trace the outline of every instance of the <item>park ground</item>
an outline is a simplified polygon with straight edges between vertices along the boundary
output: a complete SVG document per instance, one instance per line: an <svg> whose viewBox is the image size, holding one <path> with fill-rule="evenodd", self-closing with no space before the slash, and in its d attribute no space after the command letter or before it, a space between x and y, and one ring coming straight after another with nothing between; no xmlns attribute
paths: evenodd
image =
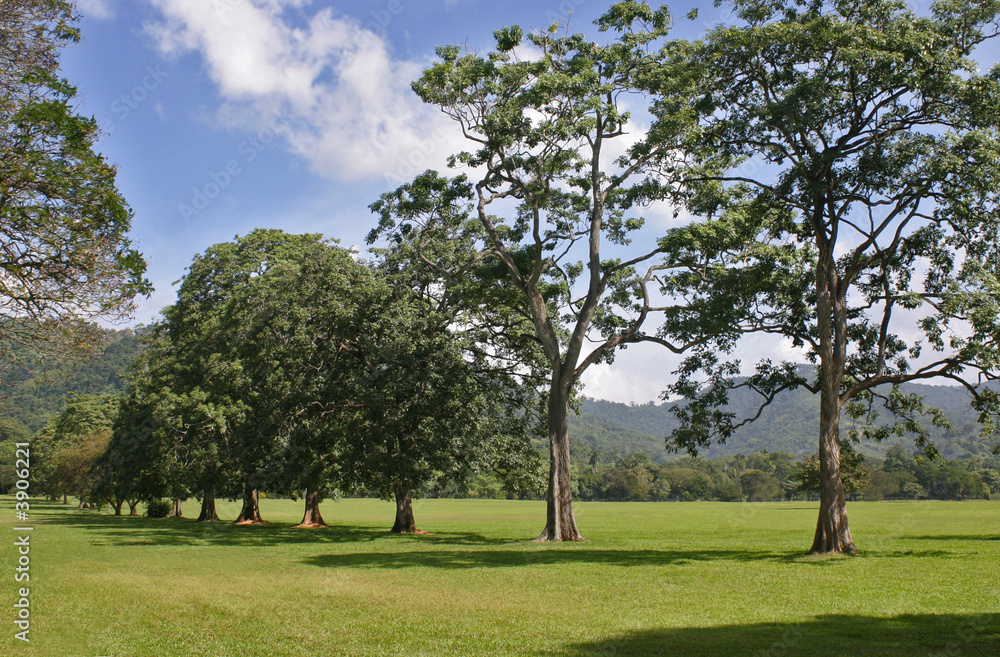
<svg viewBox="0 0 1000 657"><path fill-rule="evenodd" d="M301 502L266 499L260 505L268 526L236 527L229 523L199 524L190 519L128 518L33 501L30 522L30 644L14 639L18 583L14 582L17 557L14 500L0 497L0 561L5 621L0 653L41 657L139 657L377 655L545 655L560 657L611 655L924 656L1000 656L1000 501L851 503L848 510L859 556L806 556L817 513L814 503L578 503L575 508L586 543L541 545L530 541L543 527L544 503L482 500L420 500L415 505L417 520L428 536L390 536L393 505L375 500L326 501L321 509L330 529L292 529L301 517ZM220 516L233 519L238 510L236 503L220 503ZM183 506L188 518L197 516L196 502Z"/></svg>

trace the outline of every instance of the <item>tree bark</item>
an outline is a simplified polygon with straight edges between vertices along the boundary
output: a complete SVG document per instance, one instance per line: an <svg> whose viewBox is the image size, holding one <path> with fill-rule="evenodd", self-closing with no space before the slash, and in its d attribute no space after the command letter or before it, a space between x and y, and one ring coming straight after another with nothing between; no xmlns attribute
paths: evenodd
<svg viewBox="0 0 1000 657"><path fill-rule="evenodd" d="M215 522L220 521L216 507L216 499L214 486L208 486L203 491L201 509L197 522Z"/></svg>
<svg viewBox="0 0 1000 657"><path fill-rule="evenodd" d="M412 506L412 493L408 486L396 482L395 491L396 511L394 524L391 530L392 533L401 534L406 534L425 533L419 531L416 526Z"/></svg>
<svg viewBox="0 0 1000 657"><path fill-rule="evenodd" d="M548 419L550 450L550 472L547 499L547 524L542 533L536 540L540 542L553 541L584 541L577 528L572 504L571 469L568 424L569 402L569 391L564 389L555 375L549 400Z"/></svg>
<svg viewBox="0 0 1000 657"><path fill-rule="evenodd" d="M249 525L264 524L259 509L259 492L248 483L244 486L243 501L243 506L239 515L235 522L238 525Z"/></svg>
<svg viewBox="0 0 1000 657"><path fill-rule="evenodd" d="M122 508L124 504L124 500L120 500L113 503L112 505L115 511L114 516L122 516Z"/></svg>
<svg viewBox="0 0 1000 657"><path fill-rule="evenodd" d="M172 511L170 517L173 518L182 518L183 516L180 499L175 498L172 502Z"/></svg>
<svg viewBox="0 0 1000 657"><path fill-rule="evenodd" d="M840 391L847 359L847 303L841 291L832 249L821 247L817 273L817 307L820 344L820 426L819 449L820 484L820 511L813 543L809 553L855 553L856 549L850 534L843 483L841 476L841 458L839 438L839 423L841 408Z"/></svg>
<svg viewBox="0 0 1000 657"><path fill-rule="evenodd" d="M139 516L137 509L139 503L138 499L134 501L129 501L128 503L130 510L129 516Z"/></svg>
<svg viewBox="0 0 1000 657"><path fill-rule="evenodd" d="M305 496L305 510L303 520L296 528L323 528L327 527L321 515L319 507L321 497L317 489L311 488L307 488Z"/></svg>

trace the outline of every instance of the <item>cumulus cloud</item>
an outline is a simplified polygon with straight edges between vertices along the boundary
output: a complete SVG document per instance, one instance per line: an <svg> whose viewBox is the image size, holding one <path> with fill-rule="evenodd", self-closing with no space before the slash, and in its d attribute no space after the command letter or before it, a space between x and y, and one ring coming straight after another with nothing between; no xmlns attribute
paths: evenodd
<svg viewBox="0 0 1000 657"><path fill-rule="evenodd" d="M165 18L146 27L164 54L173 55L194 52L200 55L223 100L216 117L226 128L251 129L273 124L277 116L289 148L307 160L316 173L340 180L385 179L399 184L428 167L444 168L445 157L463 146L455 129L435 108L423 104L410 90L410 82L419 76L424 64L395 59L386 40L370 25L366 27L327 8L311 13L309 0L214 0L208 5L202 0L151 0Z"/></svg>
<svg viewBox="0 0 1000 657"><path fill-rule="evenodd" d="M86 18L109 19L114 16L114 11L113 6L114 0L77 0L77 7L79 11Z"/></svg>

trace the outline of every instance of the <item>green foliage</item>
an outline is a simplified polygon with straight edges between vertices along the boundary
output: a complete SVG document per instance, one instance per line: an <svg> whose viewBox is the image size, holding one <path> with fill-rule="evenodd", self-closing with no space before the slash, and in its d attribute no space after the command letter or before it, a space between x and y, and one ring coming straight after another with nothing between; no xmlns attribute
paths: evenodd
<svg viewBox="0 0 1000 657"><path fill-rule="evenodd" d="M88 357L57 365L38 362L31 357L28 349L14 347L20 353L16 358L19 364L11 367L3 377L8 386L0 400L0 411L21 422L32 431L40 429L50 417L64 411L67 395L95 395L118 394L124 386L122 375L141 348L140 337L149 329L125 330L101 329L95 326L91 328L99 335L95 340L98 345Z"/></svg>
<svg viewBox="0 0 1000 657"><path fill-rule="evenodd" d="M133 214L115 186L116 169L92 149L98 136L97 121L75 113L76 89L59 75L59 49L80 40L73 3L60 0L14 0L5 3L0 14L0 167L0 231L2 246L0 289L0 360L6 365L27 351L28 362L56 362L86 353L97 336L85 319L126 317L134 308L135 297L152 291L144 275L146 264L128 236Z"/></svg>
<svg viewBox="0 0 1000 657"><path fill-rule="evenodd" d="M650 89L669 89L657 110L672 116L682 100L693 110L698 128L688 133L687 207L706 218L671 232L662 242L669 247L669 263L690 256L697 264L664 279L663 293L688 299L689 306L669 312L664 330L675 339L699 344L680 367L671 393L689 401L673 407L682 423L670 436L675 445L693 450L727 438L758 415L738 416L726 407L730 391L739 386L758 392L765 406L781 390L801 388L819 395L824 514L838 504L837 518L846 518L834 444L838 440L885 439L908 434L933 454L931 427L948 429L942 412L899 388L902 383L943 377L964 386L988 431L1000 407L1000 396L979 384L1000 377L996 272L1000 263L1000 76L997 69L981 72L972 57L978 47L997 35L998 3L938 2L930 16L919 16L896 0L821 3L730 0L736 22L711 29L701 42L673 45L660 79L697 80L697 84L663 83ZM780 335L805 353L815 370L804 373L792 363L761 361L748 381L736 383L740 363L725 360L744 335ZM845 521L820 522L814 549L852 549ZM857 421L842 432L841 421Z"/></svg>
<svg viewBox="0 0 1000 657"><path fill-rule="evenodd" d="M170 501L162 499L155 499L147 501L147 518L165 518L170 514L172 506Z"/></svg>

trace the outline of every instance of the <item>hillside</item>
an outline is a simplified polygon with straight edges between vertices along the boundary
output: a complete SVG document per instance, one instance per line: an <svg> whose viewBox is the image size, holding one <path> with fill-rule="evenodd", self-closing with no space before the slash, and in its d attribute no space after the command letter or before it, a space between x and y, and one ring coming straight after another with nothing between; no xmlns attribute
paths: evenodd
<svg viewBox="0 0 1000 657"><path fill-rule="evenodd" d="M91 361L75 365L68 372L46 374L22 370L7 378L9 386L0 402L0 415L18 419L33 431L41 427L48 416L63 410L66 394L105 394L120 391L122 384L121 375L140 349L138 337L131 329L121 331L107 330L103 351ZM569 418L574 454L581 455L590 450L618 455L644 451L657 463L679 457L664 450L664 438L676 425L669 403L625 404L585 398L580 413ZM818 417L818 397L801 390L782 393L757 421L737 431L727 444L714 446L702 453L709 457L739 453L748 454L764 450L806 455L816 452ZM923 395L928 404L942 409L955 426L950 431L936 430L935 440L941 453L948 458L990 454L994 443L979 436L975 414L969 409L967 395L958 387L909 384L904 391ZM740 418L749 413L758 399L752 392L740 391L732 396L732 407ZM859 450L873 456L884 454L889 444L862 444Z"/></svg>
<svg viewBox="0 0 1000 657"><path fill-rule="evenodd" d="M63 411L66 396L71 393L83 395L116 393L121 390L123 383L121 376L140 349L137 333L131 329L118 330L104 330L104 344L100 352L88 361L71 365L64 370L43 372L20 368L6 381L9 385L0 399L0 415L15 418L33 431L42 427L49 416Z"/></svg>
<svg viewBox="0 0 1000 657"><path fill-rule="evenodd" d="M663 438L676 427L676 421L670 411L672 403L633 405L588 399L581 406L581 415L570 419L571 432L594 449L605 450L613 443L613 427L620 427L622 439L618 452L645 451L658 460L667 459ZM757 421L738 430L725 445L716 445L702 453L710 457L739 453L747 454L763 450L789 452L800 456L816 452L819 398L803 390L784 392L765 410ZM947 430L935 429L932 433L936 444L943 455L949 458L990 454L995 443L980 436L975 414L969 407L969 399L965 391L957 387L910 384L903 387L904 392L922 395L927 404L941 409L952 422L954 428ZM731 406L740 418L755 409L756 395L746 392L733 395ZM859 445L859 451L873 456L882 455L895 439L883 444L871 443ZM592 439L594 420L601 420L602 432ZM844 418L845 431L850 426L851 420ZM644 445L641 450L632 450L634 445Z"/></svg>

